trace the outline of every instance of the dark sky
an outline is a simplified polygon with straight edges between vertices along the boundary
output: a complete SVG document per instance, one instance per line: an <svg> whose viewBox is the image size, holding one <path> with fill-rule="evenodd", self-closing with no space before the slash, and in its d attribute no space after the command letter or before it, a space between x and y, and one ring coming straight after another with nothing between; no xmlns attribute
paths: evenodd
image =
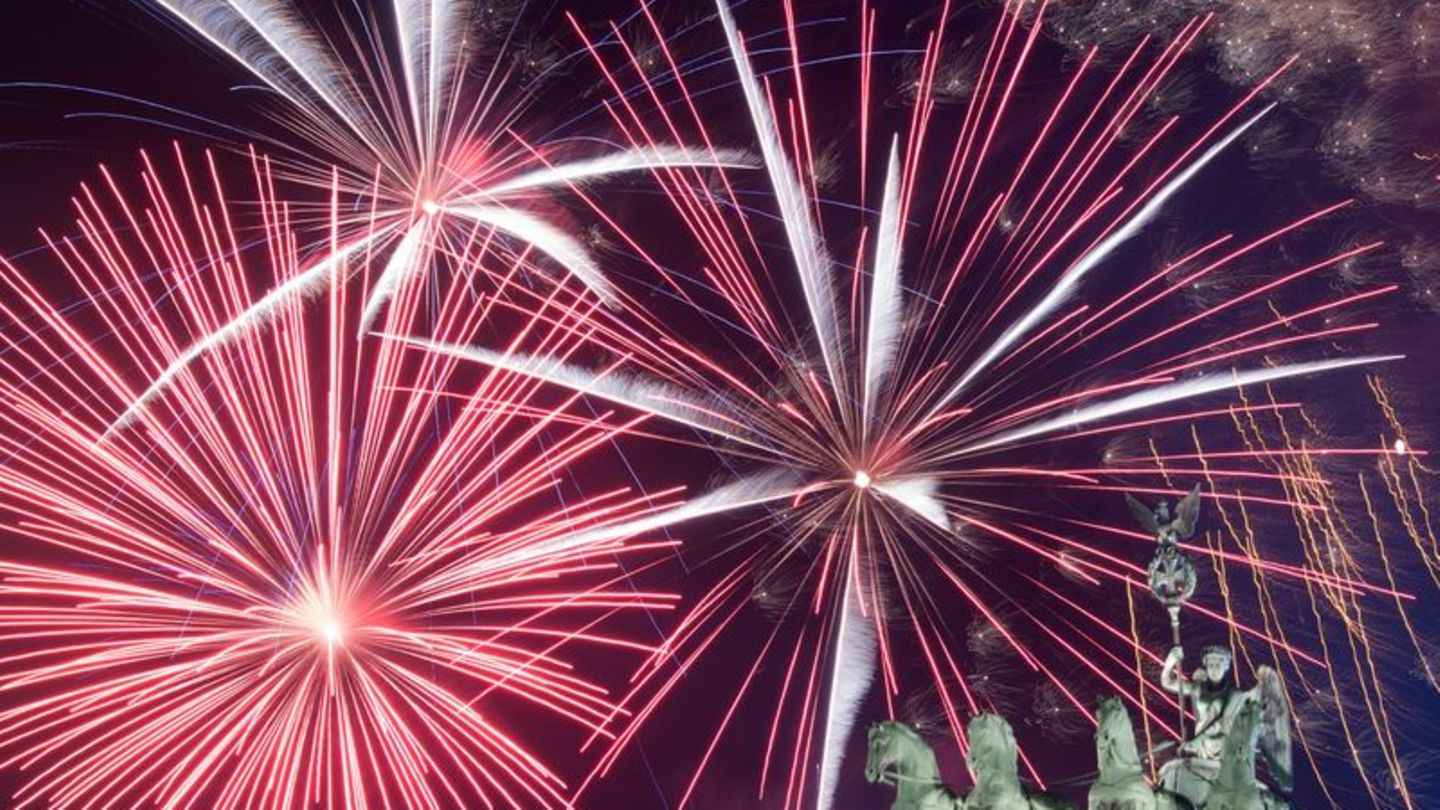
<svg viewBox="0 0 1440 810"><path fill-rule="evenodd" d="M138 175L137 150L162 151L177 137L193 152L216 140L217 128L197 122L193 134L157 124L155 118L182 126L189 115L263 132L268 125L255 90L238 89L249 77L135 2L120 0L10 0L0 5L0 84L0 144L0 254L20 261L40 243L37 227L67 232L71 218L68 201L79 183L97 179L96 165L103 162L124 179ZM1305 151L1317 149L1331 122L1307 109L1285 113L1283 136L1296 139L1298 155L1285 168L1259 171L1238 157L1225 164L1224 183L1212 184L1182 202L1139 250L1159 251L1182 239L1188 222L1215 221L1224 229L1269 216L1272 207L1292 213L1307 202L1345 197L1355 192L1351 181ZM642 742L584 801L584 807L643 808L672 806L689 775L689 757L709 739L715 716L728 698L704 671ZM1377 269L1415 287L1440 276L1440 266L1402 273L1400 249L1420 242L1440 265L1440 248L1425 241L1437 233L1433 214L1419 207L1364 200L1317 244L1294 245L1297 253L1329 249L1359 234L1377 235L1395 246ZM1405 348L1415 359L1393 374L1417 420L1416 435L1433 429L1434 351L1440 350L1435 317L1418 291L1408 289L1403 301L1382 315L1388 323L1372 348ZM768 718L753 712L740 718L700 794L698 807L753 807L753 774ZM1406 747L1412 752L1418 788L1430 791L1417 806L1440 806L1440 766L1420 742L1431 718L1440 717L1440 702L1425 684L1401 678L1393 693ZM590 108L595 77L583 65L558 80L553 102L543 98L539 115L562 121L579 104ZM1219 110L1235 100L1240 91L1213 75L1214 59L1203 55L1195 59L1192 109ZM852 745L837 810L888 807L889 791L869 787L859 778L861 750ZM1080 774L1092 756L1087 731L1038 755L1060 777ZM1346 410L1367 405L1357 391L1326 392L1338 435L1367 435L1373 417ZM557 9L572 7L591 24L630 13L632 4L609 0L555 4ZM727 682L749 648L745 638L708 659L716 684ZM705 483L703 459L684 458L667 473L693 486ZM560 53L575 48L574 36L557 13L543 17ZM667 21L686 21L709 9L709 3L660 3ZM846 136L843 108L852 99L841 89L833 116L820 121ZM1416 103L1430 106L1440 84L1415 76ZM1060 66L1070 58L1060 45L1044 41L1039 60ZM765 630L764 616L749 616L734 631L752 640ZM850 3L800 3L805 14L841 14ZM1123 504L1113 500L1088 504L1114 522L1123 521ZM942 749L942 768L960 783L959 754L948 746ZM1301 806L1321 806L1313 780L1301 775ZM1420 138L1389 147L1393 153L1423 152L1428 142ZM930 3L911 2L912 19L925 20ZM1352 792L1355 780L1337 770L1333 783ZM736 526L705 525L706 534L722 535ZM870 702L861 717L874 719L884 708ZM1431 605L1423 606L1420 618L1440 621ZM91 91L116 93L136 100L105 98ZM1045 88L1024 88L1018 103ZM1429 622L1422 634L1440 644ZM900 24L885 31L904 39ZM164 114L146 103L181 111ZM729 130L743 139L743 126Z"/></svg>

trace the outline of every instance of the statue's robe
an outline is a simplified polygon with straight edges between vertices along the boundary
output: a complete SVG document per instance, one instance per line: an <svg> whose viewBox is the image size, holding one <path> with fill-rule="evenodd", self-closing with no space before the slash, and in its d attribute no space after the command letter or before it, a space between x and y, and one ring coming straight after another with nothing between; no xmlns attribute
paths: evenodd
<svg viewBox="0 0 1440 810"><path fill-rule="evenodd" d="M1214 688L1197 681L1192 681L1197 688L1188 695L1194 700L1197 724L1195 734L1180 747L1178 756L1160 768L1160 786L1167 790L1184 797L1197 807L1202 806L1218 776L1225 743L1240 709L1250 701L1258 699L1255 691L1238 689L1226 683Z"/></svg>

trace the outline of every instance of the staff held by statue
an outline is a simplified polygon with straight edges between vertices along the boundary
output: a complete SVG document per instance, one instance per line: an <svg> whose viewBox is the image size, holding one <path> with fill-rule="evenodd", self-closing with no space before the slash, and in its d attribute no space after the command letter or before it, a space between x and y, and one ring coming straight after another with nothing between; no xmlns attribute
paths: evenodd
<svg viewBox="0 0 1440 810"><path fill-rule="evenodd" d="M1169 616L1172 633L1172 648L1181 647L1180 622L1181 607L1194 593L1196 585L1196 569L1192 561L1179 547L1180 541L1193 535L1198 519L1200 503L1200 485L1196 484L1180 501L1172 514L1169 503L1162 500L1153 510L1131 495L1125 495L1131 510L1140 524L1155 536L1158 547L1148 566L1148 579L1152 594L1164 605ZM1185 693L1182 689L1178 695L1179 709L1179 732L1181 740L1186 739Z"/></svg>

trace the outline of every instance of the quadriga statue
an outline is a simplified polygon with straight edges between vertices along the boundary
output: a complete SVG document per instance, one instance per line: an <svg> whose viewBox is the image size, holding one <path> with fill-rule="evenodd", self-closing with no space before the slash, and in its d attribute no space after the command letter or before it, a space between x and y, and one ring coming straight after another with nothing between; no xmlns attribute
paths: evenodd
<svg viewBox="0 0 1440 810"><path fill-rule="evenodd" d="M975 782L975 787L966 797L964 806L965 810L1075 810L1075 805L1062 797L1046 793L1027 793L1021 785L1018 772L1018 751L1011 726L1002 717L992 714L980 714L971 719L967 727L970 748L967 758L967 765Z"/></svg>
<svg viewBox="0 0 1440 810"><path fill-rule="evenodd" d="M1129 713L1120 698L1110 697L1102 701L1097 711L1096 748L1098 772L1096 781L1089 790L1088 810L1194 810L1193 805L1187 800L1163 789L1152 786L1144 772Z"/></svg>
<svg viewBox="0 0 1440 810"><path fill-rule="evenodd" d="M1273 673L1261 672L1259 688L1227 695L1222 711L1206 712L1201 704L1202 723L1191 740L1204 740L1207 746L1202 753L1196 744L1162 769L1159 786L1147 780L1128 711L1118 697L1104 699L1097 710L1096 749L1098 772L1088 794L1088 810L1285 810L1293 806L1255 777L1257 752L1265 754L1271 771L1289 776L1288 715ZM975 786L963 797L942 780L933 750L921 735L903 723L891 721L873 723L869 728L866 775L869 782L894 786L897 796L890 810L1073 810L1074 804L1056 795L1027 792L1018 775L1018 753L1011 726L999 715L983 714L973 717L966 729L970 747L965 761ZM1177 771L1203 775L1204 796L1194 799L1169 787ZM1215 734L1205 721L1223 722L1223 734Z"/></svg>
<svg viewBox="0 0 1440 810"><path fill-rule="evenodd" d="M898 793L891 810L1076 810L1073 803L1052 794L1027 792L1019 779L1017 748L1011 727L1003 718L992 714L981 714L971 719L966 731L970 747L967 756L967 765L975 785L968 795L961 797L941 780L933 750L921 736L905 724L892 720L870 725L866 775L869 782L893 785Z"/></svg>
<svg viewBox="0 0 1440 810"><path fill-rule="evenodd" d="M896 798L891 810L964 810L964 801L941 780L935 755L929 744L908 725L895 721L884 721L871 724L868 730L868 751L865 776L869 782L890 785L896 789Z"/></svg>
<svg viewBox="0 0 1440 810"><path fill-rule="evenodd" d="M1242 746L1250 764L1246 772L1254 779L1254 761L1257 750L1263 755L1270 777L1284 790L1291 789L1292 777L1289 705L1277 673L1266 665L1256 669L1257 685L1249 689L1235 688L1230 677L1232 654L1226 647L1207 647L1202 657L1202 666L1189 681L1181 681L1178 673L1184 655L1180 647L1172 649L1162 670L1161 684L1167 690L1193 700L1197 722L1195 730L1179 748L1178 755L1160 769L1160 782L1167 790L1185 797L1196 807L1214 807L1208 796L1217 784L1232 744ZM1240 713L1252 708L1255 713L1255 728L1237 736Z"/></svg>

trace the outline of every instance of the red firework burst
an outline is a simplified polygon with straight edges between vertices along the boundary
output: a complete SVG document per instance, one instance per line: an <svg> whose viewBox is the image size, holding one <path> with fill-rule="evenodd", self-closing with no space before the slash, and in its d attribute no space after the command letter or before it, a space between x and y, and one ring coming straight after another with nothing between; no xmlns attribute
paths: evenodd
<svg viewBox="0 0 1440 810"><path fill-rule="evenodd" d="M250 309L254 293L306 272L287 205L276 199L267 164L254 161L259 216L245 221L227 203L213 161L198 183L182 161L180 182L168 182L146 161L144 199L129 199L111 179L77 197L79 236L49 241L60 280L42 284L10 263L1 263L4 288L0 494L8 546L0 563L0 634L8 660L0 679L4 764L24 774L15 806L307 807L312 806L506 807L567 805L566 784L541 749L566 725L593 734L616 708L580 663L648 650L614 628L615 614L670 606L670 596L640 591L627 578L663 545L638 543L613 527L665 505L666 493L640 494L626 487L579 493L565 477L580 464L602 464L605 445L634 426L534 399L534 384L510 375L458 373L454 363L354 338L364 301L344 284L305 305L287 307L192 365L122 431L106 431L142 387L191 343ZM441 299L401 290L390 321L459 337L473 333L492 307L464 293ZM477 232L447 256L458 270L492 261L493 245ZM343 275L371 276L371 253L351 251ZM546 326L523 322L516 333L537 336Z"/></svg>

